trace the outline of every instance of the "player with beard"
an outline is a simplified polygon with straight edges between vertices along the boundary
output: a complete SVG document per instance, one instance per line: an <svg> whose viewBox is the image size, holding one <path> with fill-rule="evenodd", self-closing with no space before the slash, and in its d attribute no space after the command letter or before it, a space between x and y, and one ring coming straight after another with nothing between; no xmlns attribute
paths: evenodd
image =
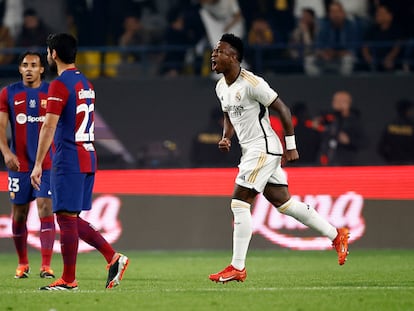
<svg viewBox="0 0 414 311"><path fill-rule="evenodd" d="M33 188L30 182L30 173L34 165L39 132L46 110L47 95L49 84L42 79L45 71L41 54L28 51L19 56L19 71L22 77L22 81L7 86L0 92L0 147L8 172L8 180L10 200L12 204L12 227L13 239L18 256L18 265L16 269L15 278L29 278L30 269L27 248L27 240L28 236L27 221L30 206L30 202L36 199L38 214L40 221L40 230L39 234L42 260L40 271L40 278L54 278L54 273L50 266L55 238L55 226L51 200L49 179L51 164L51 153L48 149L43 163L44 175L44 182L38 191ZM11 133L10 148L7 139L7 129L10 123Z"/></svg>
<svg viewBox="0 0 414 311"><path fill-rule="evenodd" d="M129 262L127 257L114 251L112 247L97 230L79 216L81 211L90 210L92 206L92 193L97 166L95 149L93 144L94 138L94 123L95 91L93 86L87 79L75 66L75 61L77 50L77 42L73 35L63 33L50 35L47 40L47 60L52 69L57 71L58 77L50 83L45 120L40 132L36 160L31 176L32 185L37 189L41 186L42 172L41 164L53 140L56 149L53 159L51 178L51 185L53 209L60 227L60 239L63 262L63 275L55 282L39 289L44 290L73 290L78 288L76 277L76 264L79 238L91 245L101 252L107 261L108 276L105 288L111 288L118 285Z"/></svg>
<svg viewBox="0 0 414 311"><path fill-rule="evenodd" d="M277 94L264 79L241 67L241 62L243 58L243 44L241 39L231 34L224 34L213 50L211 58L213 71L224 76L217 82L215 90L224 114L224 123L223 136L218 145L219 149L226 152L231 149L231 138L236 134L242 150L242 155L230 206L234 216L233 247L233 255L231 264L219 272L210 275L209 279L216 282L243 281L247 278L245 262L252 233L252 220L250 208L257 194L261 192L268 201L273 204L279 212L293 217L305 225L317 231L331 240L338 254L338 261L340 265L344 265L348 252L349 229L345 228L337 229L318 214L315 209L304 203L291 198L288 188L287 177L281 166L282 158L288 161L296 161L299 157L295 142L294 129L292 124L290 111ZM283 150L282 144L270 125L269 114L269 109L276 111L280 117L285 133L286 150Z"/></svg>

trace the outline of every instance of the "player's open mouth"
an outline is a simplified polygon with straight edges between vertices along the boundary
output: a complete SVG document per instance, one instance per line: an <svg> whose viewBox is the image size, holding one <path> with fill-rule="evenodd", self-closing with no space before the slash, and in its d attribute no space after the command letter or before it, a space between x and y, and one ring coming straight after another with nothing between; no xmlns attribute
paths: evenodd
<svg viewBox="0 0 414 311"><path fill-rule="evenodd" d="M214 71L216 69L217 63L213 60L211 60L211 69Z"/></svg>

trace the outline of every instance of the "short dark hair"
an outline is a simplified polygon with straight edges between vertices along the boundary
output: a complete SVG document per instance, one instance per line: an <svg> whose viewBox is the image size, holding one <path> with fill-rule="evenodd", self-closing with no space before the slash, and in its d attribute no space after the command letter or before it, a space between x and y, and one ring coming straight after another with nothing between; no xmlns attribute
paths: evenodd
<svg viewBox="0 0 414 311"><path fill-rule="evenodd" d="M244 54L244 46L242 40L238 37L233 34L226 33L225 35L224 33L219 41L228 43L229 44L235 49L238 55L237 59L238 59L239 62L242 62Z"/></svg>
<svg viewBox="0 0 414 311"><path fill-rule="evenodd" d="M18 60L18 66L20 67L25 57L29 55L34 56L38 56L39 58L41 67L45 68L46 70L46 65L45 56L40 53L41 52L33 51L27 51L19 55ZM41 75L41 79L44 79L45 77L45 70Z"/></svg>
<svg viewBox="0 0 414 311"><path fill-rule="evenodd" d="M59 58L62 62L66 64L70 64L75 63L76 56L77 52L77 41L75 37L70 34L64 33L60 33L58 34L50 34L47 39L46 43L50 51L55 50Z"/></svg>
<svg viewBox="0 0 414 311"><path fill-rule="evenodd" d="M44 67L45 67L45 61L44 56L40 53L36 51L26 51L19 55L18 60L18 65L20 66L22 63L25 57L29 55L36 56L38 56L40 60L41 66Z"/></svg>

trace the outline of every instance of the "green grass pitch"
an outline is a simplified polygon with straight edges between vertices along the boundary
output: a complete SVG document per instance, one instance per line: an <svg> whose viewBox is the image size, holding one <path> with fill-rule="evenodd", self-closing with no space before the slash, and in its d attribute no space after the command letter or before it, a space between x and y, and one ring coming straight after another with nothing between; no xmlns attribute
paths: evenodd
<svg viewBox="0 0 414 311"><path fill-rule="evenodd" d="M29 254L32 272L28 279L13 279L16 266L16 255L12 253L0 253L0 310L50 311L105 310L289 310L303 311L322 310L360 311L373 310L400 310L407 311L414 310L414 250L352 250L347 262L343 267L338 265L335 251L311 252L289 251L285 250L271 251L251 250L248 255L247 266L248 277L244 283L231 282L226 284L217 284L208 280L208 274L218 271L228 264L231 256L230 252L195 251L124 252L130 259L130 264L120 285L112 290L105 290L106 272L104 259L98 252L79 254L77 276L80 290L71 292L60 292L38 291L39 286L47 285L51 281L38 278L40 254L34 251ZM54 254L53 267L57 276L61 276L62 262L60 254Z"/></svg>

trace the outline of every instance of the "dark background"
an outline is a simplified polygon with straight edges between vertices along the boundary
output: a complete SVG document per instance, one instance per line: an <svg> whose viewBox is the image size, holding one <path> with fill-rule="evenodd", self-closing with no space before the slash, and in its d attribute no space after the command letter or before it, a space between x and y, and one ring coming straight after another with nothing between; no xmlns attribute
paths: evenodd
<svg viewBox="0 0 414 311"><path fill-rule="evenodd" d="M146 79L124 80L119 78L115 80L103 79L94 81L97 92L97 109L133 156L137 157L146 144L156 141L172 140L177 143L180 154L180 161L178 165L185 166L189 165L188 157L191 140L197 131L201 129L207 124L212 107L220 105L215 95L215 81L207 78ZM367 136L365 149L360 153L357 163L361 165L372 165L383 164L382 160L377 153L376 146L381 132L385 124L395 116L395 102L402 98L414 99L413 89L414 83L414 76L394 75L362 76L348 77L331 76L317 77L295 76L271 76L266 78L270 85L276 90L287 105L291 106L297 101L303 101L308 104L311 114L315 115L330 108L332 95L335 91L342 90L349 91L353 96L353 106L360 110L364 126Z"/></svg>
<svg viewBox="0 0 414 311"><path fill-rule="evenodd" d="M99 168L141 168L139 160L149 144L171 141L177 146L173 161L167 165L178 167L187 167L191 165L189 157L192 138L209 123L211 109L220 105L215 95L215 82L212 78L180 77L172 79L163 78L125 79L118 77L117 79L103 78L93 80L97 95L96 109L119 140L137 162L132 165L126 165L120 160L111 156L111 152L104 148L98 149L98 154L101 159ZM376 149L381 132L387 122L392 120L396 114L395 103L402 98L414 99L413 89L414 85L414 76L404 75L356 75L351 77L331 76L316 77L298 76L265 76L266 80L276 90L287 105L291 107L298 101L304 101L308 106L313 117L323 111L327 111L331 106L332 95L339 90L349 91L353 97L353 107L360 110L366 135L365 148L358 154L356 164L361 165L379 165L384 164ZM0 80L0 87L12 82L8 80ZM98 132L95 139L101 139Z"/></svg>

